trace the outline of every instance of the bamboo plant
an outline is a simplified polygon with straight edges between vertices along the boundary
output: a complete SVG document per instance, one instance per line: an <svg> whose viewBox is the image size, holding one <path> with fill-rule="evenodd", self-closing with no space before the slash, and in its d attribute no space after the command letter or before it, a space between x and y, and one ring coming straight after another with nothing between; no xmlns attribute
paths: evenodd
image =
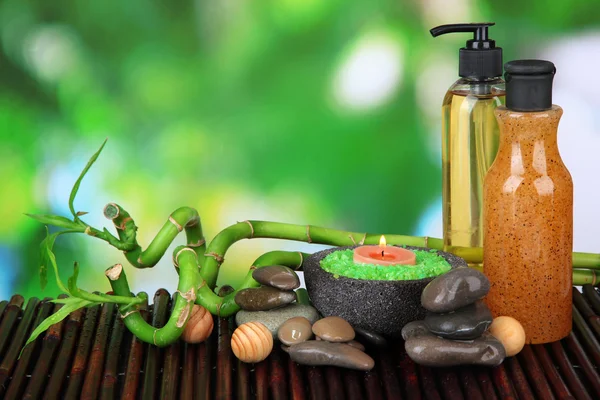
<svg viewBox="0 0 600 400"><path fill-rule="evenodd" d="M51 215L27 215L46 225L51 225L64 229L46 236L41 245L41 259L40 276L42 288L46 285L48 265L52 268L59 287L68 296L54 301L65 305L44 321L32 333L27 343L32 341L49 327L65 318L74 310L107 302L117 304L122 318L128 329L142 341L159 346L166 346L176 341L184 329L194 303L199 304L215 315L225 317L235 314L240 308L233 299L238 290L260 286L252 277L252 270L270 265L284 265L297 270L302 267L303 261L307 254L301 252L273 251L264 254L254 261L241 285L234 292L215 294L215 288L220 266L224 262L227 251L233 244L242 239L273 238L337 246L346 246L378 243L381 234L350 232L314 226L262 221L243 221L228 227L215 236L208 246L203 235L200 218L195 208L181 207L174 211L144 251L137 240L137 226L129 213L116 203L110 203L104 207L104 216L112 222L118 236L113 235L107 228L97 229L84 222L81 217L87 213L74 210L74 201L82 179L99 156L105 145L106 141L90 159L75 183L69 198L69 208L73 218ZM152 268L161 260L171 243L184 230L187 245L177 247L173 254L173 263L179 276L175 302L171 316L163 328L155 328L146 322L139 312L147 300L145 293L134 296L129 288L124 267L118 264L107 269L105 273L113 290L114 295L91 293L77 287L78 264L66 285L61 281L52 247L57 237L64 234L80 233L106 241L110 245L124 253L128 262L135 268ZM425 247L447 251L463 258L470 263L481 263L483 258L482 248L454 247L444 247L443 240L438 238L385 234L387 242L392 245L405 245ZM573 280L575 285L597 284L596 273L600 271L600 254L577 253L573 254Z"/></svg>

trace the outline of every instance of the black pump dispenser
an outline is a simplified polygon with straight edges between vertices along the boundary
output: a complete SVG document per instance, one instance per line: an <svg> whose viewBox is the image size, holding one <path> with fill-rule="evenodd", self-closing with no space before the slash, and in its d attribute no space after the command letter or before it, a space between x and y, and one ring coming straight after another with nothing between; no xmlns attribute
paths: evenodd
<svg viewBox="0 0 600 400"><path fill-rule="evenodd" d="M495 41L488 38L488 28L496 23L464 23L462 24L451 24L438 26L429 30L433 37L448 33L467 32L473 33L474 36L472 40L467 40L465 48L459 49L459 76L467 78L473 78L479 80L484 80L502 76L502 49L495 46Z"/></svg>
<svg viewBox="0 0 600 400"><path fill-rule="evenodd" d="M552 89L553 79L556 69L552 62L541 60L516 60L505 63L506 97L506 107L511 110L528 112L549 110L552 106Z"/></svg>

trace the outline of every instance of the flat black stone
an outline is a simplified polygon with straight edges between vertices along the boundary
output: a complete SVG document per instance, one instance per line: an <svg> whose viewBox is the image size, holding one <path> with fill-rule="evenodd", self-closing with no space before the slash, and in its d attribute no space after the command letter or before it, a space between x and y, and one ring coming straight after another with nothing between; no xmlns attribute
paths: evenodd
<svg viewBox="0 0 600 400"><path fill-rule="evenodd" d="M435 335L450 339L461 340L471 340L479 337L488 329L492 322L493 318L489 308L480 300L472 304L461 308L453 312L447 313L429 313L424 320L424 324L429 331Z"/></svg>
<svg viewBox="0 0 600 400"><path fill-rule="evenodd" d="M421 296L421 303L424 308L431 312L442 313L453 311L465 306L473 303L477 300L483 298L490 291L490 284L488 278L482 273L472 268L456 268L432 280L424 289Z"/></svg>
<svg viewBox="0 0 600 400"><path fill-rule="evenodd" d="M328 249L315 253L306 259L303 265L305 282L313 305L325 316L338 316L344 318L354 327L393 337L400 337L402 328L409 322L426 318L426 311L420 304L421 294L424 288L434 278L428 278L417 280L399 280L395 281L355 279L341 276L337 279L330 273L321 268L320 261L330 253L340 250L353 249L359 246L351 246ZM436 252L446 259L453 268L462 267L467 267L467 263L461 258L449 253L438 251ZM426 248L406 246L409 250L431 250Z"/></svg>

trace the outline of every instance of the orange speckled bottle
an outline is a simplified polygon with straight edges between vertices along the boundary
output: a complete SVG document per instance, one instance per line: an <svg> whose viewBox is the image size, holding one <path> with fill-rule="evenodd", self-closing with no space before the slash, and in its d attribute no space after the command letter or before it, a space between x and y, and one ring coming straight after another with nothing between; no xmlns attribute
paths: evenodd
<svg viewBox="0 0 600 400"><path fill-rule="evenodd" d="M506 106L499 107L496 112L500 130L500 144L497 156L484 181L484 272L491 282L491 288L486 301L494 316L506 315L516 318L524 326L527 343L546 343L560 340L568 335L572 326L572 283L573 185L571 177L560 156L557 143L557 131L562 109L552 103L552 81L555 70L553 63L537 60L520 60L506 63Z"/></svg>

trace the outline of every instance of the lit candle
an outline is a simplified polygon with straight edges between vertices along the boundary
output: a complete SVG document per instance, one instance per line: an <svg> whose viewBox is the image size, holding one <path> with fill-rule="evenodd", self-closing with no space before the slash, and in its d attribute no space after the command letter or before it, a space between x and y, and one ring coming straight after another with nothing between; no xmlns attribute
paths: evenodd
<svg viewBox="0 0 600 400"><path fill-rule="evenodd" d="M416 265L416 257L415 253L407 249L399 247L391 246L388 247L384 236L381 236L379 245L368 245L355 248L353 254L353 260L355 263L359 263L381 265Z"/></svg>

